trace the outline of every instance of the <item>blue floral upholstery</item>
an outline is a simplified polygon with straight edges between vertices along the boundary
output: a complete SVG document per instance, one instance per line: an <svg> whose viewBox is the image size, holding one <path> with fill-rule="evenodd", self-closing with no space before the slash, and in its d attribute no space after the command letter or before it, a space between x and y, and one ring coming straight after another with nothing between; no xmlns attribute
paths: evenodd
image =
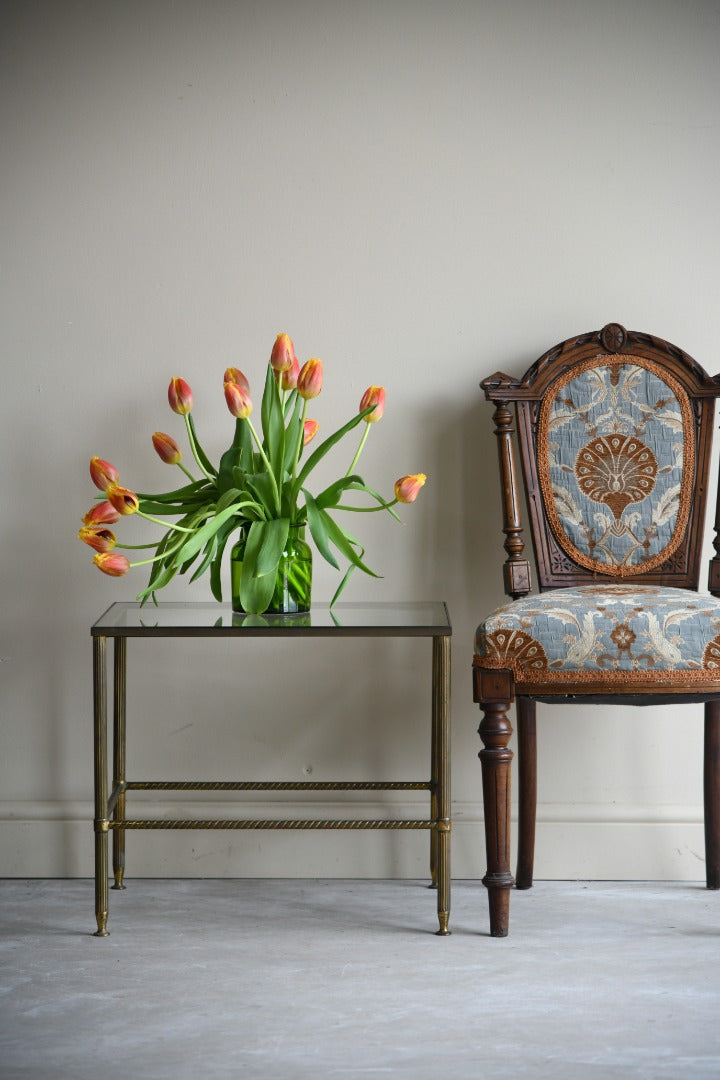
<svg viewBox="0 0 720 1080"><path fill-rule="evenodd" d="M554 685L565 680L578 684L600 682L609 687L615 682L630 687L662 689L662 684L686 684L693 691L698 683L720 683L720 599L688 590L657 586L612 584L563 588L509 602L492 613L477 629L475 663L481 668L513 670L518 690L525 683Z"/></svg>
<svg viewBox="0 0 720 1080"><path fill-rule="evenodd" d="M648 572L667 560L679 546L689 521L695 454L692 408L686 392L673 376L656 364L638 357L620 355L577 365L557 380L541 407L538 428L538 459L540 483L548 521L560 546L576 565L617 577Z"/></svg>

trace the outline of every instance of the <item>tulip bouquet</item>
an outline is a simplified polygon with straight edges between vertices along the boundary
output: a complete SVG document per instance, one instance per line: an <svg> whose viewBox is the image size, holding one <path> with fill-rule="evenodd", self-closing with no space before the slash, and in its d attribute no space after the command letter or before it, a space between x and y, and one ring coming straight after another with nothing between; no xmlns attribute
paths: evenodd
<svg viewBox="0 0 720 1080"><path fill-rule="evenodd" d="M371 385L362 396L357 413L306 456L305 449L318 433L318 422L307 417L307 404L321 393L323 378L322 360L311 358L300 367L292 341L286 334L279 334L272 350L262 395L260 431L252 421L253 405L248 378L237 368L226 369L223 389L228 409L236 421L233 440L215 467L200 445L192 416L193 392L182 378L172 378L167 395L172 411L184 419L187 439L199 476L195 476L183 465L181 448L172 436L156 431L151 440L162 461L180 468L189 482L161 494L141 494L120 485L118 470L108 462L93 456L89 474L102 495L84 518L78 537L95 551L94 563L103 573L120 577L136 566L151 565L149 582L137 597L144 603L179 574L193 570L192 581L209 569L212 594L221 602L221 566L226 546L233 533L243 530L244 547L238 609L254 614L268 610L291 528L307 526L319 553L339 571L338 554L348 565L331 604L338 600L353 569L378 577L365 563L363 545L336 522L335 511L363 512L386 511L398 520L394 505L414 502L427 477L421 473L401 477L394 485L394 499L387 500L366 484L355 470L372 425L384 416L385 389ZM363 431L346 473L314 496L306 486L313 469L344 437L363 424ZM117 549L138 547L119 543L109 526L134 513L163 528L162 537L143 547L154 549L153 556L132 562ZM345 501L358 492L364 505Z"/></svg>

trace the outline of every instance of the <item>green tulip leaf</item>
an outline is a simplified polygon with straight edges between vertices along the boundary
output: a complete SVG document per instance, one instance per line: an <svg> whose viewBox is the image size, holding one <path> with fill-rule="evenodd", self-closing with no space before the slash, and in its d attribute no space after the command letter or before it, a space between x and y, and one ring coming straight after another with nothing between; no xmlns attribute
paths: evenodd
<svg viewBox="0 0 720 1080"><path fill-rule="evenodd" d="M175 561L181 564L197 554L226 521L238 515L238 509L237 505L231 505L213 516L194 532L180 548L175 557Z"/></svg>
<svg viewBox="0 0 720 1080"><path fill-rule="evenodd" d="M270 474L266 470L247 477L247 487L249 492L254 496L256 500L265 511L267 516L274 516L276 512L275 505L275 491Z"/></svg>
<svg viewBox="0 0 720 1080"><path fill-rule="evenodd" d="M346 491L353 490L370 491L365 486L361 477L355 473L351 475L344 477L330 485L316 497L316 501L319 507L323 509L328 509L336 506L340 498Z"/></svg>
<svg viewBox="0 0 720 1080"><path fill-rule="evenodd" d="M200 552L196 552L182 564L179 569L179 573L182 575L188 574L187 573L199 556Z"/></svg>
<svg viewBox="0 0 720 1080"><path fill-rule="evenodd" d="M283 518L262 522L254 522L248 531L248 535L243 562L243 577L246 577L245 568L248 564L250 575L256 577L275 574L286 543L289 529L289 520Z"/></svg>
<svg viewBox="0 0 720 1080"><path fill-rule="evenodd" d="M313 539L321 555L336 569L341 569L329 546L329 537L323 514L316 501L307 490L303 489L306 504L308 525Z"/></svg>
<svg viewBox="0 0 720 1080"><path fill-rule="evenodd" d="M214 502L217 493L213 493L213 497L209 499L205 497L201 499L189 499L183 503L172 504L162 503L156 503L142 498L139 505L139 510L144 513L162 517L175 517L186 512L201 509L208 506L208 504Z"/></svg>
<svg viewBox="0 0 720 1080"><path fill-rule="evenodd" d="M215 513L220 512L230 505L239 504L243 498L243 492L237 488L231 487L224 492L217 501L215 508Z"/></svg>
<svg viewBox="0 0 720 1080"><path fill-rule="evenodd" d="M176 574L178 570L177 565L171 561L169 565L165 565L160 561L153 566L153 572L147 587L137 595L137 599L144 603L148 596L153 595L158 590L168 584Z"/></svg>
<svg viewBox="0 0 720 1080"><path fill-rule="evenodd" d="M240 599L243 609L249 613L262 613L268 607L274 591L278 565L286 544L289 527L289 519L275 519L270 521L254 522L249 529L245 548L240 586Z"/></svg>
<svg viewBox="0 0 720 1080"><path fill-rule="evenodd" d="M149 583L145 590L138 596L145 598L156 589L161 587L169 582L178 570L175 557L181 543L182 534L170 527L155 548L156 560L152 565ZM203 511L195 511L180 519L177 524L184 528L192 528L203 519Z"/></svg>
<svg viewBox="0 0 720 1080"><path fill-rule="evenodd" d="M164 569L163 559L159 559L152 563L148 585L144 591L138 595L137 599L146 598L155 589L157 580ZM172 536L169 531L159 542L156 548L156 557L163 555Z"/></svg>
<svg viewBox="0 0 720 1080"><path fill-rule="evenodd" d="M285 424L279 388L272 367L268 366L262 400L261 415L264 447L267 454L274 476L278 479L282 473L285 454Z"/></svg>
<svg viewBox="0 0 720 1080"><path fill-rule="evenodd" d="M342 580L331 600L329 607L331 612L335 604L339 599L342 594L355 567L352 562L348 567ZM352 544L359 548L359 558L363 559L366 550L354 539L348 538Z"/></svg>
<svg viewBox="0 0 720 1080"><path fill-rule="evenodd" d="M237 419L235 434L232 446L221 456L217 482L220 492L231 486L243 486L237 484L236 469L246 472L252 469L253 455L252 438L249 426L245 420Z"/></svg>
<svg viewBox="0 0 720 1080"><path fill-rule="evenodd" d="M377 578L383 577L371 570L356 553L355 547L359 547L363 555L364 550L358 541L345 532L331 517L326 511L320 510L327 532L329 540L348 561L368 575Z"/></svg>
<svg viewBox="0 0 720 1080"><path fill-rule="evenodd" d="M146 589L139 597L146 597L148 593L154 594L155 590L164 587L178 572L183 573L192 563L192 558L183 565L180 564L181 549L183 545L183 533L174 528L169 528L165 535L156 547L156 560L153 564L149 583ZM208 512L200 509L186 515L176 523L180 528L194 530L205 518Z"/></svg>
<svg viewBox="0 0 720 1080"><path fill-rule="evenodd" d="M151 500L159 503L172 502L176 502L182 504L188 499L214 490L214 485L211 485L206 479L202 479L169 492L157 494L147 493L136 493L140 500ZM100 498L105 498L105 494L97 497Z"/></svg>
<svg viewBox="0 0 720 1080"><path fill-rule="evenodd" d="M285 438L285 447L283 467L289 473L295 463L295 456L303 437L302 417L303 413L303 399L293 390L294 401L287 423Z"/></svg>
<svg viewBox="0 0 720 1080"><path fill-rule="evenodd" d="M206 545L204 551L204 557L190 579L191 583L196 580L205 572L213 557L217 543L217 537L214 535Z"/></svg>
<svg viewBox="0 0 720 1080"><path fill-rule="evenodd" d="M275 574L270 574L259 577L254 577L245 574L245 563L243 563L243 572L240 585L240 602L244 611L250 614L261 614L266 610L271 601L275 586Z"/></svg>
<svg viewBox="0 0 720 1080"><path fill-rule="evenodd" d="M265 520L267 515L262 502L251 497L252 493L248 483L249 475L239 468L233 468L233 478L237 489L244 493L246 497L241 504L245 515L250 520Z"/></svg>
<svg viewBox="0 0 720 1080"><path fill-rule="evenodd" d="M216 536L216 549L210 565L210 584L213 595L218 602L222 602L222 585L221 578L222 562L226 545L229 539L238 526L237 522L231 519L224 524L218 532Z"/></svg>
<svg viewBox="0 0 720 1080"><path fill-rule="evenodd" d="M341 582L332 598L329 607L332 609L342 594L346 586L351 575L355 568L353 564L350 564L347 569L345 574L343 577Z"/></svg>

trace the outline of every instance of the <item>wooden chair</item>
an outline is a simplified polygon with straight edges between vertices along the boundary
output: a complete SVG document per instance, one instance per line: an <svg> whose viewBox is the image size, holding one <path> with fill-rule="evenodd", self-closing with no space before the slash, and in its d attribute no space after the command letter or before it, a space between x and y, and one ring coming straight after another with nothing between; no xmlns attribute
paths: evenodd
<svg viewBox="0 0 720 1080"><path fill-rule="evenodd" d="M714 555L710 562L709 595L698 591L715 398L720 394L720 376L712 377L681 349L661 339L609 323L603 329L566 340L544 354L520 380L498 372L481 383L487 399L493 401L502 488L506 560L504 566L505 592L513 599L487 617L477 629L473 667L474 698L483 712L480 728L487 857L486 886L488 890L491 936L508 935L510 873L510 704L516 702L519 763L519 844L516 886L521 890L532 886L536 803L536 702L651 705L702 701L705 706L704 797L707 888L720 889L720 537L720 499L716 511ZM531 595L530 566L525 556L513 448L513 403L540 592Z"/></svg>

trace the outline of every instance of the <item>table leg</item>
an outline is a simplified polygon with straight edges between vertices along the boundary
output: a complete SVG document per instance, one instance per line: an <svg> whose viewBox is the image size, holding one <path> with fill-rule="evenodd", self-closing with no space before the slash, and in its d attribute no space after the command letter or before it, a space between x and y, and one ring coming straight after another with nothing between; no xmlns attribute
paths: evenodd
<svg viewBox="0 0 720 1080"><path fill-rule="evenodd" d="M113 812L113 821L125 819L126 797L124 787L126 779L126 654L127 638L117 636L114 640L113 770L113 791L123 784L121 792L117 798ZM116 827L113 831L113 870L114 880L113 889L124 889L125 855L125 829Z"/></svg>
<svg viewBox="0 0 720 1080"><path fill-rule="evenodd" d="M439 708L437 699L439 682L436 676L436 663L434 650L435 640L433 638L432 715L431 742L431 776L430 818L435 824L438 820L438 790L440 785L439 770L440 751L439 746L441 709ZM437 889L438 881L438 829L434 826L430 831L430 888Z"/></svg>
<svg viewBox="0 0 720 1080"><path fill-rule="evenodd" d="M95 936L103 937L108 935L107 927L108 909L108 831L107 716L106 637L93 637L93 688L94 710L94 796L95 816L94 820L95 842L95 906L97 925Z"/></svg>
<svg viewBox="0 0 720 1080"><path fill-rule="evenodd" d="M435 746L435 732L437 732L436 753L436 772L437 812L433 831L436 837L436 866L438 891L437 906L439 925L438 935L450 934L448 927L450 911L450 854L451 820L449 749L450 685L450 638L446 636L433 637L433 741Z"/></svg>

